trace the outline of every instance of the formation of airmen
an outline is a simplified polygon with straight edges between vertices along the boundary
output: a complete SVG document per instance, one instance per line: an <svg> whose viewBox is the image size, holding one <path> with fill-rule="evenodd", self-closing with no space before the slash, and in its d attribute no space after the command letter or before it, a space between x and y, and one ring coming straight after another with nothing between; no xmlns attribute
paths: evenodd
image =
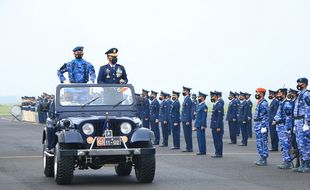
<svg viewBox="0 0 310 190"><path fill-rule="evenodd" d="M237 136L241 134L242 138L240 146L247 146L248 138L252 136L252 122L254 121L254 129L259 159L255 164L259 166L266 166L269 151L278 151L278 146L280 146L283 163L277 167L281 169L288 169L292 168L292 162L293 158L290 152L294 145L298 148L300 159L300 165L295 171L306 173L310 173L310 91L307 90L308 83L308 79L304 78L297 79L297 90L281 88L276 91L269 90L270 106L265 98L266 93L266 89L262 88L257 88L255 92L255 97L257 101L253 117L252 112L253 104L250 99L251 94L243 92L238 93L234 92L230 92L229 97L229 104L226 117L229 126L230 144L237 144ZM172 133L173 143L172 149L180 149L180 141L181 125L183 130L186 146L183 152L193 152L192 132L196 130L199 151L196 155L206 155L206 139L205 135L207 126L208 107L206 103L207 94L199 92L198 97L193 93L191 97L191 88L184 86L182 94L184 98L182 105L179 100L181 93L173 90L171 94L164 92L148 91L143 89L141 95L144 99L144 103L139 109L139 116L143 122L143 127L149 128L155 133L155 138L154 145L160 145L162 147L168 147L168 138ZM58 75L61 83L69 82L72 83L87 83L90 79L94 84L96 77L94 67L88 62L83 59L83 47L79 46L73 49L75 59L63 65L58 71ZM215 150L214 158L221 158L223 154L224 112L224 101L222 98L222 93L217 91L210 91L210 99L213 104L210 123ZM117 55L118 51L115 47L106 52L108 63L100 68L97 83L120 84L124 84L128 83L127 75L124 66L117 64ZM268 130L270 132L272 148L268 150ZM69 76L69 81L62 75L67 71ZM162 136L162 144L159 143Z"/></svg>

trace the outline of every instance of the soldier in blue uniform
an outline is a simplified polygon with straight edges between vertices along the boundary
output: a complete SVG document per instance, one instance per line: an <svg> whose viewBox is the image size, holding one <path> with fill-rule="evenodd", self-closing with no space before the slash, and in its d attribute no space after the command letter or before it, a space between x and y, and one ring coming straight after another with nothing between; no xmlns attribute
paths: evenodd
<svg viewBox="0 0 310 190"><path fill-rule="evenodd" d="M171 100L171 96L168 92L167 95L167 101L169 106L168 107L168 113L170 114L171 109L173 101ZM172 129L173 128L173 124L170 117L169 116L168 127L168 134L170 137Z"/></svg>
<svg viewBox="0 0 310 190"><path fill-rule="evenodd" d="M247 93L245 93L245 99L248 105L248 119L247 123L248 133L248 137L251 138L252 138L252 112L253 104L250 98L251 96L251 94Z"/></svg>
<svg viewBox="0 0 310 190"><path fill-rule="evenodd" d="M196 131L195 123L196 117L196 113L197 115L196 111L198 103L197 98L197 96L194 92L194 95L193 93L191 97L192 101L192 130L195 131Z"/></svg>
<svg viewBox="0 0 310 190"><path fill-rule="evenodd" d="M297 81L297 89L300 91L294 105L294 130L296 134L296 139L299 151L300 151L301 159L301 163L300 167L298 167L297 171L300 172L305 173L309 173L310 171L310 131L309 127L310 123L310 92L307 88L308 84L308 79L306 78L299 78Z"/></svg>
<svg viewBox="0 0 310 190"><path fill-rule="evenodd" d="M171 121L172 129L173 143L173 147L171 147L172 150L176 149L180 149L180 103L178 99L180 95L180 93L175 91L172 91L172 101L169 117L170 123Z"/></svg>
<svg viewBox="0 0 310 190"><path fill-rule="evenodd" d="M148 93L150 92L144 89L142 89L142 96L144 101L142 102L144 102L141 110L141 118L143 122L143 127L145 128L149 128L149 124L150 110L150 105Z"/></svg>
<svg viewBox="0 0 310 190"><path fill-rule="evenodd" d="M271 100L270 107L270 118L269 123L270 131L271 145L271 149L268 151L278 151L278 141L279 143L278 135L276 131L276 126L271 124L275 116L279 105L279 101L276 98L276 91L270 90L269 89L269 94L268 98Z"/></svg>
<svg viewBox="0 0 310 190"><path fill-rule="evenodd" d="M287 90L286 88L282 88L280 89L279 89L276 96L279 102L279 104L276 116L274 118L273 125L275 125L278 134L280 145L282 158L283 162L282 164L278 166L278 168L283 169L290 169L292 165L292 159L290 154L291 146L291 139L292 141L291 134L293 123L292 125L293 107L292 102L286 99L287 94Z"/></svg>
<svg viewBox="0 0 310 190"><path fill-rule="evenodd" d="M182 106L181 116L181 120L183 128L183 130L186 146L185 150L182 151L185 152L193 152L192 143L192 102L190 96L190 92L191 88L185 87L183 85L183 91L182 95L184 96L184 100Z"/></svg>
<svg viewBox="0 0 310 190"><path fill-rule="evenodd" d="M238 123L240 127L242 136L242 140L240 146L247 146L248 136L248 128L247 124L249 115L248 112L248 105L245 99L245 93L240 92L240 94L239 98L241 103L240 104L238 108L237 119Z"/></svg>
<svg viewBox="0 0 310 190"><path fill-rule="evenodd" d="M211 101L213 104L213 106L211 118L211 122L210 127L212 131L212 135L215 149L215 154L211 157L214 158L221 158L223 155L223 142L222 140L224 132L224 125L223 121L224 115L224 102L221 97L222 93L221 92L213 91L215 92L210 92L211 100Z"/></svg>
<svg viewBox="0 0 310 190"><path fill-rule="evenodd" d="M239 92L235 92L236 101L238 105L239 106L241 102L240 101L240 93ZM237 123L236 135L239 136L240 134L240 126L238 122Z"/></svg>
<svg viewBox="0 0 310 190"><path fill-rule="evenodd" d="M199 96L198 99L199 104L198 104L195 112L197 117L196 116L195 124L197 133L197 137L199 152L196 153L196 155L206 155L206 143L205 130L207 126L207 118L208 108L206 104L205 103L206 97L207 95L201 92L199 92Z"/></svg>
<svg viewBox="0 0 310 190"><path fill-rule="evenodd" d="M128 82L127 75L124 66L117 64L118 58L118 49L116 48L112 48L105 53L107 56L108 64L105 65L100 67L99 74L98 73L97 83L116 84L127 84Z"/></svg>
<svg viewBox="0 0 310 190"><path fill-rule="evenodd" d="M59 78L61 83L86 83L90 80L94 83L96 76L94 68L92 64L86 61L82 58L84 54L83 51L84 48L81 46L79 46L73 49L73 53L75 57L75 59L69 62L64 64L57 72L57 74ZM63 74L65 73L68 72L69 80L69 81L65 78Z"/></svg>
<svg viewBox="0 0 310 190"><path fill-rule="evenodd" d="M168 94L162 91L161 92L159 99L163 102L160 103L159 116L159 121L161 125L162 131L163 141L160 147L168 147L168 136L169 138L168 131L169 113L169 104L167 100Z"/></svg>
<svg viewBox="0 0 310 190"><path fill-rule="evenodd" d="M230 91L228 99L230 100L230 104L229 102L226 118L226 119L228 122L230 138L231 142L228 144L236 144L237 142L237 129L238 125L237 122L237 118L238 104L235 93L231 91Z"/></svg>
<svg viewBox="0 0 310 190"><path fill-rule="evenodd" d="M155 91L151 91L151 95L150 98L151 102L150 107L150 121L151 129L154 133L155 136L154 145L158 145L160 140L159 120L159 111L160 105L158 100L157 99L157 94L159 94Z"/></svg>
<svg viewBox="0 0 310 190"><path fill-rule="evenodd" d="M254 120L254 128L256 136L256 141L258 153L260 157L258 161L255 164L259 166L265 166L267 165L268 151L268 130L270 118L269 115L269 108L267 100L266 101L264 97L266 93L266 89L262 88L257 88L256 91L255 97L258 101L255 109Z"/></svg>

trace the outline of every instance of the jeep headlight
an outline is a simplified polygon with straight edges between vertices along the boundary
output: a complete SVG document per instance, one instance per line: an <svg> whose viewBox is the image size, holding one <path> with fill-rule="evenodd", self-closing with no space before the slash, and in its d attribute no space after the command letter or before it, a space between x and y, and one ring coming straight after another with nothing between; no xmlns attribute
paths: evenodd
<svg viewBox="0 0 310 190"><path fill-rule="evenodd" d="M120 129L123 134L129 134L131 132L132 128L131 124L127 122L125 122L121 124Z"/></svg>
<svg viewBox="0 0 310 190"><path fill-rule="evenodd" d="M85 123L82 127L83 133L87 135L90 135L94 133L94 128L93 124L89 123Z"/></svg>

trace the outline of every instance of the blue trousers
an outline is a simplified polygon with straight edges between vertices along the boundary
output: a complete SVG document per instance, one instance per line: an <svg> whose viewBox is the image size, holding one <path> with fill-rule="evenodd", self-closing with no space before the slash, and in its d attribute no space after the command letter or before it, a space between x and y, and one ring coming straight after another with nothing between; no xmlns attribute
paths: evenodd
<svg viewBox="0 0 310 190"><path fill-rule="evenodd" d="M269 154L268 153L268 130L266 133L262 134L260 130L260 129L255 131L256 135L257 150L260 157L264 157L267 158Z"/></svg>
<svg viewBox="0 0 310 190"><path fill-rule="evenodd" d="M173 142L173 147L178 148L180 148L180 124L179 122L177 126L172 126L172 130Z"/></svg>
<svg viewBox="0 0 310 190"><path fill-rule="evenodd" d="M168 135L171 135L171 133L173 126L173 122L172 121L168 121Z"/></svg>
<svg viewBox="0 0 310 190"><path fill-rule="evenodd" d="M229 129L230 138L231 142L236 143L237 141L237 130L238 126L237 121L228 121Z"/></svg>
<svg viewBox="0 0 310 190"><path fill-rule="evenodd" d="M241 143L247 145L248 139L248 126L246 122L245 124L241 122L241 129L242 139Z"/></svg>
<svg viewBox="0 0 310 190"><path fill-rule="evenodd" d="M168 136L169 129L168 128L169 126L168 121L165 125L164 122L161 122L162 133L163 139L163 140L162 144L166 146L168 146L168 138L169 134Z"/></svg>
<svg viewBox="0 0 310 190"><path fill-rule="evenodd" d="M160 136L159 123L155 123L155 120L151 120L150 122L151 126L151 130L154 132L155 138L154 144L159 144L160 138Z"/></svg>
<svg viewBox="0 0 310 190"><path fill-rule="evenodd" d="M199 152L202 153L206 153L206 143L205 130L201 130L201 128L197 128L196 133L197 131L197 137Z"/></svg>
<svg viewBox="0 0 310 190"><path fill-rule="evenodd" d="M186 150L191 150L193 149L192 142L192 123L193 122L189 121L189 125L186 125L186 122L182 122L184 136L186 145Z"/></svg>
<svg viewBox="0 0 310 190"><path fill-rule="evenodd" d="M144 128L148 128L149 130L149 123L150 123L148 119L147 121L144 117L143 122L143 126Z"/></svg>
<svg viewBox="0 0 310 190"><path fill-rule="evenodd" d="M291 151L291 144L292 140L291 136L291 132L287 132L286 127L283 125L278 125L277 127L277 131L279 139L280 146L281 148L281 152L282 160L288 162L292 161L291 160L290 149Z"/></svg>
<svg viewBox="0 0 310 190"><path fill-rule="evenodd" d="M294 123L296 129L295 131L296 135L296 139L299 151L300 151L301 156L301 160L306 161L310 161L310 130L304 131L303 130L304 121L302 120L295 120Z"/></svg>
<svg viewBox="0 0 310 190"><path fill-rule="evenodd" d="M242 123L239 121L237 122L237 126L236 135L239 136L240 135L241 127Z"/></svg>
<svg viewBox="0 0 310 190"><path fill-rule="evenodd" d="M250 120L247 122L248 130L248 135L251 139L252 137L252 120Z"/></svg>
<svg viewBox="0 0 310 190"><path fill-rule="evenodd" d="M271 125L271 122L269 126L270 130L271 145L271 149L275 149L274 150L278 149L278 145L279 141L278 136L276 129L276 126L275 125Z"/></svg>
<svg viewBox="0 0 310 190"><path fill-rule="evenodd" d="M220 129L222 130L218 132L217 133L216 128L212 128L212 134L214 145L215 151L215 155L219 155L222 156L223 152L223 140L222 142L223 134L223 129Z"/></svg>

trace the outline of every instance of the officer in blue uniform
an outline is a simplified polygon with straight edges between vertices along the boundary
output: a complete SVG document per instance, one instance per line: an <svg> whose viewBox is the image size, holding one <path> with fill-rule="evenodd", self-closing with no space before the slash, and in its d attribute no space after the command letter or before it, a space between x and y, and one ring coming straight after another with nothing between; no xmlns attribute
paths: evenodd
<svg viewBox="0 0 310 190"><path fill-rule="evenodd" d="M128 82L127 75L124 66L117 64L118 58L118 49L116 48L112 48L105 53L107 56L108 64L105 65L100 67L99 74L98 73L97 83L116 84L127 84Z"/></svg>
<svg viewBox="0 0 310 190"><path fill-rule="evenodd" d="M199 152L196 153L196 155L206 155L206 143L205 130L207 126L207 118L208 108L205 102L207 94L205 94L201 92L199 92L198 102L199 102L196 109L196 117L197 115L195 122L197 137Z"/></svg>
<svg viewBox="0 0 310 190"><path fill-rule="evenodd" d="M296 134L296 139L299 151L300 151L301 159L301 163L300 167L298 167L297 171L303 173L309 173L310 171L310 126L309 128L310 122L310 92L307 88L308 84L308 79L306 78L299 78L297 81L297 88L299 92L298 96L295 102L294 109L294 130Z"/></svg>
<svg viewBox="0 0 310 190"><path fill-rule="evenodd" d="M142 95L144 103L143 104L141 111L141 118L143 122L143 127L145 128L149 128L149 124L150 110L150 105L148 93L150 92L144 89L142 89Z"/></svg>
<svg viewBox="0 0 310 190"><path fill-rule="evenodd" d="M222 140L224 132L224 125L223 121L224 115L224 102L221 97L223 93L215 91L214 92L210 92L211 100L211 101L213 104L213 106L211 118L211 122L210 127L212 131L212 135L215 149L215 154L211 157L214 158L221 158L223 155L223 142Z"/></svg>
<svg viewBox="0 0 310 190"><path fill-rule="evenodd" d="M154 143L152 144L156 145L159 145L160 139L159 121L159 111L160 105L158 100L157 99L157 94L159 94L155 91L151 91L151 95L150 98L151 102L150 107L150 121L151 129L154 133L155 137Z"/></svg>
<svg viewBox="0 0 310 190"><path fill-rule="evenodd" d="M192 141L192 102L190 96L190 92L191 88L185 87L183 85L183 91L182 95L184 96L184 100L182 106L181 116L181 120L183 128L183 130L186 146L185 150L181 151L184 152L193 152Z"/></svg>
<svg viewBox="0 0 310 190"><path fill-rule="evenodd" d="M179 149L180 149L180 103L178 99L180 95L180 93L175 91L172 91L172 101L169 117L170 123L171 121L172 129L173 143L173 147L171 147L172 150Z"/></svg>
<svg viewBox="0 0 310 190"><path fill-rule="evenodd" d="M268 151L268 129L270 120L269 113L269 108L267 100L266 101L264 97L266 93L266 89L262 88L257 88L256 91L255 97L258 101L256 107L254 117L254 128L256 136L256 141L258 153L260 158L259 159L255 164L259 166L265 166L267 165Z"/></svg>
<svg viewBox="0 0 310 190"><path fill-rule="evenodd" d="M275 125L278 134L280 145L283 163L277 167L280 169L290 169L292 165L292 159L290 154L292 138L291 135L293 124L292 125L293 107L292 102L286 99L287 94L287 90L286 88L282 88L277 91L276 99L277 98L279 102L279 104L278 109L275 117L274 118L273 125Z"/></svg>
<svg viewBox="0 0 310 190"><path fill-rule="evenodd" d="M163 141L160 147L168 147L168 137L169 137L168 133L169 115L169 104L167 100L168 94L162 91L161 92L159 99L163 102L160 103L159 116L159 121L161 125L162 131Z"/></svg>
<svg viewBox="0 0 310 190"><path fill-rule="evenodd" d="M238 103L236 100L237 100L236 96L234 92L230 91L228 99L230 100L230 104L229 102L226 118L226 119L228 123L229 128L230 140L229 144L236 144L237 142L237 133L236 135L238 125L237 122Z"/></svg>
<svg viewBox="0 0 310 190"><path fill-rule="evenodd" d="M270 90L269 89L269 94L268 98L271 100L270 107L270 118L269 123L270 131L271 145L271 149L268 151L274 151L274 152L278 151L278 141L279 143L278 135L276 130L276 126L271 124L275 116L279 105L279 101L276 98L276 91Z"/></svg>
<svg viewBox="0 0 310 190"><path fill-rule="evenodd" d="M240 101L240 96L239 98L240 94L239 92L235 92L236 101L238 105L239 106L241 102ZM236 135L239 136L240 134L240 126L238 122L237 123Z"/></svg>
<svg viewBox="0 0 310 190"><path fill-rule="evenodd" d="M252 138L252 112L253 104L250 98L251 96L251 94L247 93L245 93L245 99L248 105L248 111L247 109L248 115L247 127L248 129L248 137L251 138Z"/></svg>
<svg viewBox="0 0 310 190"><path fill-rule="evenodd" d="M141 113L143 105L144 104L137 104L137 117L142 121ZM135 93L135 95L136 99L140 99L141 97L141 95L137 93Z"/></svg>
<svg viewBox="0 0 310 190"><path fill-rule="evenodd" d="M192 130L195 131L196 131L195 123L196 117L197 112L196 114L196 112L198 103L197 98L197 96L194 92L191 97L192 101Z"/></svg>
<svg viewBox="0 0 310 190"><path fill-rule="evenodd" d="M94 68L92 64L86 61L82 58L84 54L83 49L85 49L81 46L79 46L73 49L73 53L75 57L75 59L69 62L64 64L57 72L57 74L59 78L61 83L86 83L90 80L94 83L96 76ZM69 81L65 78L63 74L65 73L68 72L69 80Z"/></svg>
<svg viewBox="0 0 310 190"><path fill-rule="evenodd" d="M248 136L248 128L247 124L249 115L248 110L248 105L245 99L245 93L240 92L240 94L239 98L241 103L240 104L238 108L237 119L238 123L240 127L242 136L242 140L240 146L247 146Z"/></svg>
<svg viewBox="0 0 310 190"><path fill-rule="evenodd" d="M168 92L167 95L167 101L169 106L168 107L168 113L170 114L171 109L173 101L171 100L171 96ZM170 137L171 133L173 127L173 124L169 115L168 128L168 134Z"/></svg>

